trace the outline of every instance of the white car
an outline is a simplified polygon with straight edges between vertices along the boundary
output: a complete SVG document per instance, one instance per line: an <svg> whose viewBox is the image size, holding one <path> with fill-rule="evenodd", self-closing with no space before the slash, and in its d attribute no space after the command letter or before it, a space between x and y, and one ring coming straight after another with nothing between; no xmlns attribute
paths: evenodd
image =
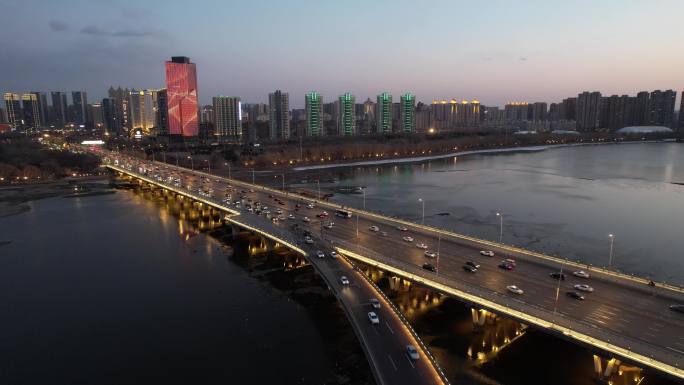
<svg viewBox="0 0 684 385"><path fill-rule="evenodd" d="M437 255L437 253L432 251L428 251L426 250L424 254L427 257L431 258L435 258Z"/></svg>
<svg viewBox="0 0 684 385"><path fill-rule="evenodd" d="M406 236L402 238L404 241L408 242L412 242L414 241L413 237L407 236Z"/></svg>
<svg viewBox="0 0 684 385"><path fill-rule="evenodd" d="M584 278L588 279L590 276L587 272L581 270L579 271L575 271L574 270L573 275L577 277Z"/></svg>
<svg viewBox="0 0 684 385"><path fill-rule="evenodd" d="M506 287L508 291L515 294L521 295L525 292L523 290L518 287L514 285L511 285Z"/></svg>
<svg viewBox="0 0 684 385"><path fill-rule="evenodd" d="M293 214L289 214L288 217L288 219L292 220L296 219L294 215Z"/></svg>
<svg viewBox="0 0 684 385"><path fill-rule="evenodd" d="M305 236L305 243L308 244L313 244L314 242L312 238L307 236L306 238Z"/></svg>
<svg viewBox="0 0 684 385"><path fill-rule="evenodd" d="M379 324L379 319L376 313L371 311L372 312L368 312L368 317L371 323L371 324L375 325Z"/></svg>
<svg viewBox="0 0 684 385"><path fill-rule="evenodd" d="M593 292L594 290L594 288L588 285L584 284L576 284L578 285L574 285L574 288L581 291L588 292Z"/></svg>
<svg viewBox="0 0 684 385"><path fill-rule="evenodd" d="M494 252L490 250L481 250L480 253L482 255L492 257L494 256Z"/></svg>
<svg viewBox="0 0 684 385"><path fill-rule="evenodd" d="M314 205L312 204L308 204L306 207L309 209L313 209L314 207Z"/></svg>
<svg viewBox="0 0 684 385"><path fill-rule="evenodd" d="M417 243L416 246L417 247L421 249L426 249L429 247L426 244L422 243Z"/></svg>
<svg viewBox="0 0 684 385"><path fill-rule="evenodd" d="M332 229L334 225L334 223L333 222L330 222L326 223L323 227L327 229Z"/></svg>
<svg viewBox="0 0 684 385"><path fill-rule="evenodd" d="M336 258L337 256L337 255L336 251L332 250L334 251L330 251L330 253L329 253L332 258Z"/></svg>
<svg viewBox="0 0 684 385"><path fill-rule="evenodd" d="M369 230L373 232L377 232L379 231L379 227L377 226L371 226L370 225Z"/></svg>
<svg viewBox="0 0 684 385"><path fill-rule="evenodd" d="M380 308L380 304L379 300L375 298L371 298L370 300L369 298L369 302L373 308L378 309Z"/></svg>
<svg viewBox="0 0 684 385"><path fill-rule="evenodd" d="M321 251L317 251L316 254L317 257L320 258L324 258L325 256L325 254Z"/></svg>
<svg viewBox="0 0 684 385"><path fill-rule="evenodd" d="M302 221L306 223L310 222L310 219L309 218L305 216L305 217L302 218Z"/></svg>
<svg viewBox="0 0 684 385"><path fill-rule="evenodd" d="M400 231L408 231L408 228L403 226L397 226L396 229Z"/></svg>
<svg viewBox="0 0 684 385"><path fill-rule="evenodd" d="M341 284L346 286L350 284L350 283L347 277L345 276L341 276L340 279Z"/></svg>
<svg viewBox="0 0 684 385"><path fill-rule="evenodd" d="M411 345L407 345L406 347L409 358L415 361L416 360L418 360L420 356L418 351L415 346Z"/></svg>

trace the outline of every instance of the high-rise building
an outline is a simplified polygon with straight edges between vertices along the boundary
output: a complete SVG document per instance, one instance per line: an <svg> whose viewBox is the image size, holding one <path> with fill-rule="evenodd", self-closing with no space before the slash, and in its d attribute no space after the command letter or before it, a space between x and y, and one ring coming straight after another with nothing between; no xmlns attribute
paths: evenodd
<svg viewBox="0 0 684 385"><path fill-rule="evenodd" d="M122 132L129 133L131 129L130 120L129 101L128 96L130 92L128 88L124 89L123 90L120 86L116 89L110 86L108 93L109 98L113 98L116 104L116 108L118 115L118 119Z"/></svg>
<svg viewBox="0 0 684 385"><path fill-rule="evenodd" d="M215 124L215 134L220 142L240 141L242 136L242 109L240 97L217 96L212 98Z"/></svg>
<svg viewBox="0 0 684 385"><path fill-rule="evenodd" d="M101 103L102 109L102 117L104 130L106 135L114 136L118 136L123 134L123 132L120 120L120 114L118 110L119 104L115 98L104 98Z"/></svg>
<svg viewBox="0 0 684 385"><path fill-rule="evenodd" d="M157 107L155 111L155 127L156 135L165 136L169 136L168 115L168 97L166 89L160 89L156 91Z"/></svg>
<svg viewBox="0 0 684 385"><path fill-rule="evenodd" d="M20 104L20 98L19 94L13 93L4 93L4 99L6 108L7 120L8 124L14 129L20 128L22 124L23 116Z"/></svg>
<svg viewBox="0 0 684 385"><path fill-rule="evenodd" d="M534 121L546 121L547 119L547 115L548 111L546 102L536 102L532 104L532 115L531 120Z"/></svg>
<svg viewBox="0 0 684 385"><path fill-rule="evenodd" d="M0 123L7 123L7 117L4 108L0 107Z"/></svg>
<svg viewBox="0 0 684 385"><path fill-rule="evenodd" d="M42 127L39 101L37 96L34 93L22 94L22 107L24 127L27 129L31 129L36 130Z"/></svg>
<svg viewBox="0 0 684 385"><path fill-rule="evenodd" d="M84 91L72 91L72 101L74 116L73 114L72 119L76 124L85 126L88 117L87 114L87 93Z"/></svg>
<svg viewBox="0 0 684 385"><path fill-rule="evenodd" d="M576 126L578 131L593 131L599 129L599 116L601 108L601 96L600 92L588 92L586 91L578 95L577 100L577 107L576 114L577 112Z"/></svg>
<svg viewBox="0 0 684 385"><path fill-rule="evenodd" d="M215 116L214 109L213 105L205 105L201 107L200 112L200 123L212 125L212 127L215 123Z"/></svg>
<svg viewBox="0 0 684 385"><path fill-rule="evenodd" d="M313 91L306 94L305 97L306 124L307 132L307 136L320 136L324 135L323 124L322 96L317 92Z"/></svg>
<svg viewBox="0 0 684 385"><path fill-rule="evenodd" d="M169 131L170 135L186 137L196 137L198 134L198 99L196 65L192 63L188 57L179 56L175 57L165 63L166 75L166 85L168 100L168 117Z"/></svg>
<svg viewBox="0 0 684 385"><path fill-rule="evenodd" d="M529 103L525 102L510 102L505 105L505 111L506 121L512 122L519 121L524 121L528 120Z"/></svg>
<svg viewBox="0 0 684 385"><path fill-rule="evenodd" d="M415 105L416 103L415 96L410 94L411 93L406 93L400 97L400 116L401 128L403 133L412 133L416 131L416 126Z"/></svg>
<svg viewBox="0 0 684 385"><path fill-rule="evenodd" d="M570 97L572 98L567 98L563 100L559 107L559 120L564 121L572 121L576 120L577 97Z"/></svg>
<svg viewBox="0 0 684 385"><path fill-rule="evenodd" d="M46 94L42 92L30 92L35 95L38 103L39 114L41 125L45 128L48 124L48 106Z"/></svg>
<svg viewBox="0 0 684 385"><path fill-rule="evenodd" d="M640 126L649 124L649 100L650 96L648 91L642 91L637 94L635 103L634 112L634 120L633 124Z"/></svg>
<svg viewBox="0 0 684 385"><path fill-rule="evenodd" d="M357 131L356 129L355 96L348 92L338 97L340 109L338 126L340 135L351 136L356 135Z"/></svg>
<svg viewBox="0 0 684 385"><path fill-rule="evenodd" d="M51 99L52 105L50 111L51 111L50 118L50 123L57 128L63 128L65 124L69 121L68 112L68 107L66 93L58 91L52 91L51 94Z"/></svg>
<svg viewBox="0 0 684 385"><path fill-rule="evenodd" d="M277 90L274 92L269 94L269 135L271 140L288 140L290 137L290 122L289 99L288 93Z"/></svg>
<svg viewBox="0 0 684 385"><path fill-rule="evenodd" d="M376 114L376 127L377 133L387 134L392 132L392 108L393 110L392 96L388 92L384 92L381 94L377 95Z"/></svg>
<svg viewBox="0 0 684 385"><path fill-rule="evenodd" d="M88 105L88 111L89 109L88 115L92 124L94 128L99 129L103 127L103 112L101 103L97 102L98 103L93 103Z"/></svg>
<svg viewBox="0 0 684 385"><path fill-rule="evenodd" d="M682 91L680 102L679 115L679 130L682 131L684 130L684 91Z"/></svg>
<svg viewBox="0 0 684 385"><path fill-rule="evenodd" d="M673 122L674 112L675 106L676 92L672 90L660 91L662 90L656 90L651 92L649 102L649 125L665 126L670 128L674 127Z"/></svg>

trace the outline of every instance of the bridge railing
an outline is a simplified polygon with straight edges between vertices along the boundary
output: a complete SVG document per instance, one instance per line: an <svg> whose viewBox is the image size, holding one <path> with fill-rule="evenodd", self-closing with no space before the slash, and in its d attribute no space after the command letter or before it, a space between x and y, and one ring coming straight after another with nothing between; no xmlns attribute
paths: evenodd
<svg viewBox="0 0 684 385"><path fill-rule="evenodd" d="M570 317L559 310L555 312L535 304L497 292L483 286L446 277L426 270L413 264L382 255L365 247L339 239L330 239L336 245L339 252L373 266L424 285L500 314L504 314L525 323L554 331L572 339L579 341L641 364L652 367L680 378L684 378L684 372L679 361L681 356L668 353L662 347L656 346L647 341L638 338L624 336L613 330Z"/></svg>
<svg viewBox="0 0 684 385"><path fill-rule="evenodd" d="M537 252L521 248L517 246L483 239L432 226L417 223L398 217L385 214L381 214L361 209L348 207L331 202L284 191L235 179L230 179L223 176L208 173L198 170L193 170L163 162L154 161L154 163L187 172L193 172L206 177L223 179L235 184L275 194L282 195L334 209L347 209L363 216L421 229L431 233L438 233L445 236L472 242L480 245L525 255L548 262L601 274L619 281L624 280L643 285L648 284L651 280L646 278L603 267ZM657 287L684 295L684 286L665 282L654 282Z"/></svg>

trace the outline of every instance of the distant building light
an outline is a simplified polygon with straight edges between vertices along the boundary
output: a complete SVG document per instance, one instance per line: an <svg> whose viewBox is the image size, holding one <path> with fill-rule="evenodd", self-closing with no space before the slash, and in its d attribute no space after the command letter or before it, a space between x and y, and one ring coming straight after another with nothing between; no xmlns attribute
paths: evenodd
<svg viewBox="0 0 684 385"><path fill-rule="evenodd" d="M104 141L100 140L85 140L80 143L83 145L103 145L104 143Z"/></svg>

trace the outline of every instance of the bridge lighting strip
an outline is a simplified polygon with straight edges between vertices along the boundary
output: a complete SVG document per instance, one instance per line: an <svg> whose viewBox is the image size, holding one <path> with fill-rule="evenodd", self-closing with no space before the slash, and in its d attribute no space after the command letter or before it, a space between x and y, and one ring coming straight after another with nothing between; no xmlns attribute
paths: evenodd
<svg viewBox="0 0 684 385"><path fill-rule="evenodd" d="M237 184L291 198L299 199L315 203L337 209L344 209L370 217L389 222L399 223L404 225L422 229L423 230L473 242L488 246L505 250L510 252L514 252L584 270L595 272L645 285L649 283L648 279L637 277L598 267L580 263L527 250L461 234L404 220L399 218L394 218L359 209L346 207L333 203L303 196L295 193L286 194L282 191L265 186L228 178L222 176L209 174L201 171L194 170L195 173L203 175L210 178L219 178ZM664 289L680 293L684 293L684 288L661 282L656 282L656 286ZM177 166L155 161L157 163L186 171L193 172L182 167Z"/></svg>
<svg viewBox="0 0 684 385"><path fill-rule="evenodd" d="M525 322L549 329L558 331L568 337L617 355L625 357L633 361L669 374L680 379L684 379L684 370L655 360L620 347L597 339L570 329L521 312L480 297L462 291L383 263L339 247L334 247L338 252L368 264L430 287L488 308L500 313L515 317Z"/></svg>
<svg viewBox="0 0 684 385"><path fill-rule="evenodd" d="M308 256L308 253L304 251L304 250L289 242L275 236L269 233L254 227L247 225L236 220L231 217L225 217L224 219L239 226L255 232L260 234L279 243L284 245L294 251L306 257Z"/></svg>

